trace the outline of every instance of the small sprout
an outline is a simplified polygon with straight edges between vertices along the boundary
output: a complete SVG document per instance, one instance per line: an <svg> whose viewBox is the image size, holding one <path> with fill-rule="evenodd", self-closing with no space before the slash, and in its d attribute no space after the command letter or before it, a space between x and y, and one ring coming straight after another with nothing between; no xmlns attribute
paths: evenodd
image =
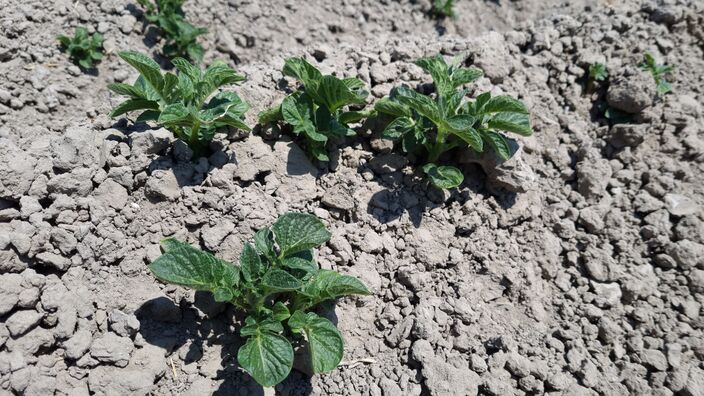
<svg viewBox="0 0 704 396"><path fill-rule="evenodd" d="M185 142L194 151L194 157L199 157L212 140L218 128L228 126L248 131L251 129L241 119L250 106L233 92L221 91L209 99L221 87L246 80L223 62L215 62L204 71L181 58L176 58L172 60L179 74L167 72L162 75L159 65L149 57L137 52L128 51L119 53L120 57L141 73L133 85L118 83L109 84L108 89L130 98L115 107L110 114L112 118L133 111L143 111L136 119L137 122L154 121L168 129L179 139Z"/></svg>
<svg viewBox="0 0 704 396"><path fill-rule="evenodd" d="M163 49L163 55L169 59L180 57L198 63L202 60L204 52L203 48L196 40L198 36L207 33L207 29L195 27L186 21L184 12L182 6L185 0L137 0L139 4L145 8L145 19L158 27L165 42Z"/></svg>
<svg viewBox="0 0 704 396"><path fill-rule="evenodd" d="M474 101L463 101L468 92L460 87L481 77L483 73L480 69L460 67L456 64L448 65L442 56L419 59L416 63L433 77L436 93L434 98L421 94L406 86L400 86L393 89L390 96L380 99L375 105L376 112L393 118L383 132L385 138L400 141L405 152L426 156L427 164L422 168L434 186L443 189L458 187L464 178L460 170L453 166L441 166L437 164L442 154L458 147L468 147L480 154L488 146L504 159L510 158L513 154L509 140L501 131L526 136L532 135L529 112L523 103L507 95L493 96L488 92L478 95Z"/></svg>
<svg viewBox="0 0 704 396"><path fill-rule="evenodd" d="M254 237L254 245L246 243L241 253L239 266L217 258L188 244L172 239L162 241L163 254L148 266L154 275L163 282L211 292L217 302L229 302L247 315L239 334L247 340L237 353L238 364L262 386L271 387L283 381L290 373L294 360L294 346L307 342L309 364L315 373L331 371L337 367L343 356L344 342L340 333L331 321L311 311L320 303L349 295L369 295L369 290L358 279L329 270L320 269L314 258L314 249L328 241L331 235L316 216L300 213L288 213L281 216L271 227L260 230Z"/></svg>
<svg viewBox="0 0 704 396"><path fill-rule="evenodd" d="M363 105L369 92L363 90L364 84L361 80L354 78L345 78L341 79L332 75L323 75L319 70L302 58L288 58L285 63L283 70L284 75L295 78L303 84L301 88L285 98L281 104L259 114L259 123L263 125L271 123L282 122L290 127L293 134L303 139L305 148L309 155L321 161L329 161L326 145L330 138L356 135L355 131L350 128L348 124L360 121L368 116L367 112L350 110L348 106Z"/></svg>
<svg viewBox="0 0 704 396"><path fill-rule="evenodd" d="M452 18L455 16L454 9L455 0L433 0L431 14L438 18L444 18L448 17Z"/></svg>
<svg viewBox="0 0 704 396"><path fill-rule="evenodd" d="M673 66L661 64L657 64L654 56L650 53L646 51L643 62L639 65L641 69L650 73L653 77L656 83L656 90L660 96L672 91L672 87L670 83L665 80L664 76L674 70Z"/></svg>
<svg viewBox="0 0 704 396"><path fill-rule="evenodd" d="M71 38L64 35L57 36L57 39L68 54L70 59L84 69L90 69L103 58L102 52L104 39L102 35L98 33L90 35L86 29L82 27L76 27L74 37Z"/></svg>
<svg viewBox="0 0 704 396"><path fill-rule="evenodd" d="M601 63L595 63L589 66L589 79L593 81L604 81L609 75L605 65Z"/></svg>
<svg viewBox="0 0 704 396"><path fill-rule="evenodd" d="M601 63L595 63L589 66L588 77L586 92L591 94L594 90L595 84L597 82L605 81L608 77L608 72L605 65Z"/></svg>

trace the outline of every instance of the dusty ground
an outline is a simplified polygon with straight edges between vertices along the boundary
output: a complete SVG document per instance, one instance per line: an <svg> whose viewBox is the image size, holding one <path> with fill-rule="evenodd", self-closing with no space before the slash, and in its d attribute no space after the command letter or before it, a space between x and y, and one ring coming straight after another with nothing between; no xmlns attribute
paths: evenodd
<svg viewBox="0 0 704 396"><path fill-rule="evenodd" d="M372 102L398 83L423 84L429 80L411 61L426 54L461 55L487 73L476 88L518 96L531 107L536 134L523 142L521 155L497 167L466 164L466 182L454 192L427 191L405 156L377 137L374 125L361 125L359 138L340 143L329 165L312 164L296 145L274 131L255 130L254 136L221 135L215 155L193 162L168 132L108 119L109 110L118 100L104 88L112 81L131 81L135 74L113 54L123 48L158 52L153 31L145 37L140 14L130 1L76 2L2 1L0 45L0 391L0 395L208 395L246 395L264 393L236 364L240 317L207 296L155 282L145 266L159 254L158 241L170 235L196 243L226 259L236 258L243 242L286 210L311 211L326 220L334 239L318 253L321 264L362 278L375 295L341 300L334 309L347 344L344 363L337 371L310 379L295 371L275 392L282 395L663 395L704 395L704 106L704 4L688 0L606 2L458 1L456 21L435 21L425 16L429 1L190 1L187 7L190 20L211 30L204 40L207 60L226 58L250 79L236 90L254 106L247 119L284 96L287 83L279 71L287 55L306 55L326 71L361 78L370 85ZM94 74L82 74L56 47L53 36L71 31L76 24L89 26L105 34L108 55ZM646 50L677 69L670 77L675 92L656 99L654 81L636 68ZM612 77L588 95L584 75L592 62L605 62ZM609 125L601 110L605 104L635 112L629 124Z"/></svg>

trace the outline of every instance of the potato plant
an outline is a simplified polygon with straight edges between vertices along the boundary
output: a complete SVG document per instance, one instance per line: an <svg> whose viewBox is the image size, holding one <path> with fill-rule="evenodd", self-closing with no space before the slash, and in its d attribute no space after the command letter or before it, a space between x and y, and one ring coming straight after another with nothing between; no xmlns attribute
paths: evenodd
<svg viewBox="0 0 704 396"><path fill-rule="evenodd" d="M595 85L599 82L605 81L609 75L605 65L601 63L594 63L589 66L588 73L588 77L586 91L587 93L591 93L595 90Z"/></svg>
<svg viewBox="0 0 704 396"><path fill-rule="evenodd" d="M455 0L433 0L432 4L431 13L436 17L440 18L444 18L448 17L452 18L455 16L454 9Z"/></svg>
<svg viewBox="0 0 704 396"><path fill-rule="evenodd" d="M283 74L297 79L303 85L298 90L284 99L282 103L269 110L260 113L259 118L260 124L281 122L289 126L293 134L303 139L303 144L309 155L321 161L329 161L326 145L330 138L336 137L353 136L357 133L349 127L349 123L358 122L365 118L369 114L359 111L351 111L348 107L364 104L368 93L364 89L364 84L361 80L354 78L341 78L331 75L323 75L319 70L302 58L291 58L286 60L283 70Z"/></svg>
<svg viewBox="0 0 704 396"><path fill-rule="evenodd" d="M654 57L650 52L645 52L643 62L639 65L641 69L650 73L653 77L656 83L656 91L660 96L672 91L672 87L669 82L665 80L664 76L674 70L673 66L661 64L657 63Z"/></svg>
<svg viewBox="0 0 704 396"><path fill-rule="evenodd" d="M84 69L89 69L93 68L95 63L99 62L103 57L103 37L100 33L89 34L85 28L76 26L73 38L63 35L57 36L57 39L68 54L70 59Z"/></svg>
<svg viewBox="0 0 704 396"><path fill-rule="evenodd" d="M243 116L249 107L236 93L221 91L211 98L218 89L226 85L245 81L244 77L238 74L223 62L215 62L204 71L181 58L176 58L172 61L179 74L168 72L162 74L159 65L149 57L140 53L128 51L118 55L141 74L134 84L114 83L107 86L110 90L130 98L114 107L110 115L116 117L129 112L141 111L135 122L155 121L173 133L175 137L185 142L193 151L195 157L203 154L218 128L228 126L248 131L251 129L243 122Z"/></svg>
<svg viewBox="0 0 704 396"><path fill-rule="evenodd" d="M216 301L231 303L247 315L240 333L247 341L238 351L237 358L240 366L245 370L262 386L271 387L286 379L294 363L294 346L306 343L311 366L315 373L327 372L336 368L342 358L344 346L343 339L333 322L311 311L322 302L353 294L365 295L370 293L358 279L329 270L319 269L314 259L314 249L328 241L331 235L316 216L300 213L288 213L281 216L271 227L260 230L254 237L254 245L246 243L241 253L239 266L232 264L177 240L167 239L162 242L163 254L148 267L160 281L200 290L212 292Z"/></svg>
<svg viewBox="0 0 704 396"><path fill-rule="evenodd" d="M442 154L458 147L467 147L479 153L483 152L487 146L492 149L503 159L509 159L512 154L507 137L501 132L509 132L525 136L532 134L528 109L522 102L507 95L493 96L488 92L478 95L475 100L464 100L469 91L461 87L483 76L482 70L447 63L441 55L420 59L415 63L432 76L436 91L434 97L424 95L406 86L400 86L393 89L390 96L380 99L375 105L375 110L380 114L389 116L393 118L383 132L384 137L401 142L402 147L405 152L424 155L427 162L422 168L434 186L447 189L460 186L464 177L457 167L439 164Z"/></svg>
<svg viewBox="0 0 704 396"><path fill-rule="evenodd" d="M138 3L144 7L145 11L145 19L159 28L161 34L165 41L163 52L164 56L170 59L178 57L185 58L197 63L201 61L204 53L204 49L196 40L198 36L207 33L207 29L203 28L198 28L186 21L184 12L182 6L185 0L138 0Z"/></svg>

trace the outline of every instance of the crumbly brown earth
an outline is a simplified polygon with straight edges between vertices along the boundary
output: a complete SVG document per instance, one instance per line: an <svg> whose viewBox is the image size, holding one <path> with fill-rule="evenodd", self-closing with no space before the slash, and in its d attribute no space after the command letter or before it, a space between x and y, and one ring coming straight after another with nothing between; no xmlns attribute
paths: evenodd
<svg viewBox="0 0 704 396"><path fill-rule="evenodd" d="M224 58L249 78L242 86L232 88L253 105L246 119L254 125L257 113L280 100L294 83L279 73L286 56L305 56L326 72L362 78L371 90L370 104L401 82L415 87L431 81L412 61L426 55L458 56L486 72L473 89L515 95L530 107L536 134L520 141L520 154L504 163L460 153L447 161L461 162L467 178L460 188L446 193L428 188L412 160L379 136L373 121L358 126L359 138L336 142L330 164L311 163L296 144L276 130L258 128L249 136L234 132L217 136L211 156L192 161L189 150L164 130L106 117L119 99L105 89L113 81L130 82L137 76L115 53L126 48L159 54L158 35L144 24L138 6L131 2L11 1L0 4L0 204L0 395L255 395L627 395L704 395L704 113L704 4L693 0L572 2L565 8L557 1L457 1L457 20L436 21L426 16L430 1L353 0L279 1L188 1L188 19L211 30L203 39L207 62ZM334 237L317 255L321 266L360 277L374 292L373 296L343 299L330 308L346 341L344 363L334 372L309 378L296 370L277 388L262 390L236 363L241 317L206 294L157 283L145 266L160 254L158 241L177 236L234 262L244 241L286 211L308 211L324 219ZM94 73L83 73L61 54L53 37L83 25L105 34L107 55ZM669 77L675 91L657 97L653 79L637 68L646 50L676 69ZM606 64L610 77L587 92L586 71L595 61ZM632 113L628 123L612 123L602 116L606 106Z"/></svg>

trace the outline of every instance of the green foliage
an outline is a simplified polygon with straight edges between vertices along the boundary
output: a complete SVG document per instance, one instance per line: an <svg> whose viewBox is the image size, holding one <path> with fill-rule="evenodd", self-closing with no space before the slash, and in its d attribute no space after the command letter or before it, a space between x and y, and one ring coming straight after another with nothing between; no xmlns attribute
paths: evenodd
<svg viewBox="0 0 704 396"><path fill-rule="evenodd" d="M664 76L674 70L673 66L666 65L657 63L654 57L650 52L645 52L643 62L639 65L641 69L650 73L653 77L656 83L656 90L660 96L672 91L672 87L670 83L665 80Z"/></svg>
<svg viewBox="0 0 704 396"><path fill-rule="evenodd" d="M350 111L349 106L364 104L368 93L363 90L364 82L355 78L347 78L341 79L332 75L323 75L319 70L302 58L288 58L285 63L283 70L284 75L297 79L303 86L298 90L285 98L281 104L259 114L259 122L264 125L269 123L282 122L290 127L293 134L302 138L306 149L311 156L321 161L329 161L326 145L331 137L355 136L355 131L349 128L349 123L358 122L369 114L359 111Z"/></svg>
<svg viewBox="0 0 704 396"><path fill-rule="evenodd" d="M170 59L178 57L185 58L197 63L202 60L204 51L202 46L196 42L197 37L203 34L207 33L207 29L195 27L186 21L184 12L182 6L185 0L137 0L139 4L145 8L145 19L159 28L162 36L165 41L163 52L166 57Z"/></svg>
<svg viewBox="0 0 704 396"><path fill-rule="evenodd" d="M103 58L102 52L104 39L102 35L98 33L90 35L86 29L82 27L76 27L75 32L73 37L68 37L64 35L57 36L57 39L68 54L70 59L84 69L90 69Z"/></svg>
<svg viewBox="0 0 704 396"><path fill-rule="evenodd" d="M483 152L488 145L502 158L507 160L512 154L508 138L498 131L515 133L526 137L532 134L529 112L523 103L509 96L502 95L493 97L488 92L478 95L475 100L464 101L467 91L461 87L483 76L481 70L473 68L464 68L454 64L448 65L442 56L419 59L416 63L433 77L436 93L434 98L419 93L405 86L395 87L389 96L377 101L375 109L378 113L392 118L383 133L384 137L401 142L403 151L419 155L426 153L428 163L423 168L434 186L447 189L456 187L462 183L464 175L454 166L440 166L436 164L442 154L457 147L468 147L477 152Z"/></svg>
<svg viewBox="0 0 704 396"><path fill-rule="evenodd" d="M431 12L434 16L441 18L450 17L454 17L455 15L454 10L454 6L455 0L433 0Z"/></svg>
<svg viewBox="0 0 704 396"><path fill-rule="evenodd" d="M609 75L605 65L601 63L595 63L589 66L589 79L592 81L604 81Z"/></svg>
<svg viewBox="0 0 704 396"><path fill-rule="evenodd" d="M267 387L276 385L287 377L293 365L294 355L292 342L307 341L311 366L316 373L330 371L337 367L343 356L343 339L333 323L309 310L321 302L353 294L366 295L370 293L360 281L353 277L317 268L312 249L325 243L332 236L316 216L300 213L288 213L281 216L272 226L256 233L253 245L246 243L241 253L239 267L184 243L171 239L162 242L163 255L148 266L156 277L164 282L212 292L216 301L231 303L246 313L245 324L239 333L248 340L239 350L237 356L239 364L260 384Z"/></svg>
<svg viewBox="0 0 704 396"><path fill-rule="evenodd" d="M143 111L137 118L136 122L154 121L168 129L179 139L183 140L194 152L197 157L212 140L217 129L221 127L228 126L248 131L251 129L241 119L249 107L236 93L221 91L210 98L220 87L246 80L243 76L239 75L223 62L215 62L204 71L181 58L176 58L172 60L179 74L167 72L162 74L159 65L147 56L137 52L119 52L119 56L138 71L140 76L133 85L118 83L109 84L108 88L117 93L130 98L115 107L110 114L112 118L133 111Z"/></svg>

